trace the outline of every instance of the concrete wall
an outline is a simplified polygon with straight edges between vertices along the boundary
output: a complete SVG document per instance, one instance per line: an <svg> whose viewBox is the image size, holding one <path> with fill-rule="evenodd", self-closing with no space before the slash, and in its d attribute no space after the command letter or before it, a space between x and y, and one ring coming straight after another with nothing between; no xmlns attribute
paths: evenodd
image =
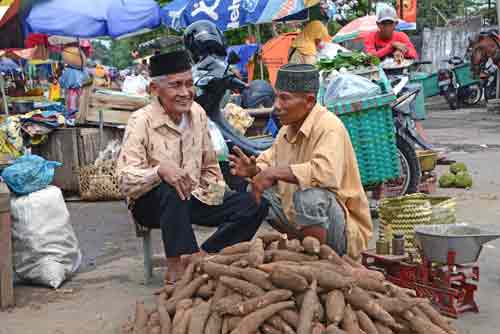
<svg viewBox="0 0 500 334"><path fill-rule="evenodd" d="M475 38L481 30L481 19L474 18L461 25L456 25L448 27L439 27L432 29L424 29L422 36L422 43L421 60L428 60L432 62L431 70L436 70L445 67L446 63L441 61L454 56L463 57L466 53L469 42L469 38Z"/></svg>

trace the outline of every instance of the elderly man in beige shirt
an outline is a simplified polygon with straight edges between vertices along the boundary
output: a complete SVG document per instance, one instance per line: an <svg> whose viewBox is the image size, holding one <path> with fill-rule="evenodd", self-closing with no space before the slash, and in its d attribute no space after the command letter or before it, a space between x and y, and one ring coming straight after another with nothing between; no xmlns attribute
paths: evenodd
<svg viewBox="0 0 500 334"><path fill-rule="evenodd" d="M278 229L298 237L315 236L323 243L327 243L340 254L348 254L356 259L366 247L373 230L367 198L361 183L356 157L348 133L340 119L324 108L316 104L316 96L319 84L318 70L312 65L292 65L283 66L278 73L276 103L277 115L283 125L273 146L258 157L247 157L237 148L231 158L232 174L252 178L253 192L258 200L263 196L270 201L274 221Z"/></svg>
<svg viewBox="0 0 500 334"><path fill-rule="evenodd" d="M243 241L251 240L267 214L267 202L257 204L251 193L238 193L226 191L226 187L211 140L208 128L208 119L204 109L194 102L194 89L189 55L184 50L154 57L150 61L152 78L151 90L155 96L151 104L133 114L129 120L117 165L121 189L127 197L133 216L139 224L149 227L160 228L166 254L168 267L167 280L174 281L182 274L183 266L179 257L199 253L214 253L229 245ZM199 247L191 224L217 227L217 231Z"/></svg>

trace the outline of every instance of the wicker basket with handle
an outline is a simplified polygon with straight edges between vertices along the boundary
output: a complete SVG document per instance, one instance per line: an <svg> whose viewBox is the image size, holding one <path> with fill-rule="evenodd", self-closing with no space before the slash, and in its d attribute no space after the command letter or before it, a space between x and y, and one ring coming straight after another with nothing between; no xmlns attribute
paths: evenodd
<svg viewBox="0 0 500 334"><path fill-rule="evenodd" d="M83 200L90 201L98 201L121 200L125 199L120 190L116 170L116 162L111 160L107 160L98 165L90 165L80 168L79 173L79 184L80 196Z"/></svg>
<svg viewBox="0 0 500 334"><path fill-rule="evenodd" d="M405 235L405 250L412 253L416 253L415 237L414 226L418 225L435 224L453 224L456 220L456 203L455 199L448 197L435 197L420 193L394 198L388 198L381 201L379 208L380 219L379 234L379 239L384 240L386 236L398 231Z"/></svg>

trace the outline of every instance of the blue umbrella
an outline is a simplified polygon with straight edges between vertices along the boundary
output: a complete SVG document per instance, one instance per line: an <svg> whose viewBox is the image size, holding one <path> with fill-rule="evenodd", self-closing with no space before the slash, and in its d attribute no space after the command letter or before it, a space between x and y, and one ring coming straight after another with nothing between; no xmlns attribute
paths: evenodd
<svg viewBox="0 0 500 334"><path fill-rule="evenodd" d="M157 27L161 24L160 13L160 8L156 1L152 0L47 0L34 4L25 20L25 25L28 32L65 36L88 38L107 36L115 38L144 29L152 29Z"/></svg>
<svg viewBox="0 0 500 334"><path fill-rule="evenodd" d="M20 71L20 66L16 62L9 58L3 57L1 58L0 59L0 72L7 72Z"/></svg>

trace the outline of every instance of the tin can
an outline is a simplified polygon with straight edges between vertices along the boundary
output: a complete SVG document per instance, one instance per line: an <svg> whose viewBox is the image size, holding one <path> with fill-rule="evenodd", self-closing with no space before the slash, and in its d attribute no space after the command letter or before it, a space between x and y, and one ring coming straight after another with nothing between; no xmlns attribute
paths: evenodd
<svg viewBox="0 0 500 334"><path fill-rule="evenodd" d="M389 255L390 253L390 245L389 241L379 239L376 243L376 254L381 255Z"/></svg>
<svg viewBox="0 0 500 334"><path fill-rule="evenodd" d="M392 243L392 255L401 256L405 254L405 238L403 233L399 233L397 232L393 234Z"/></svg>

